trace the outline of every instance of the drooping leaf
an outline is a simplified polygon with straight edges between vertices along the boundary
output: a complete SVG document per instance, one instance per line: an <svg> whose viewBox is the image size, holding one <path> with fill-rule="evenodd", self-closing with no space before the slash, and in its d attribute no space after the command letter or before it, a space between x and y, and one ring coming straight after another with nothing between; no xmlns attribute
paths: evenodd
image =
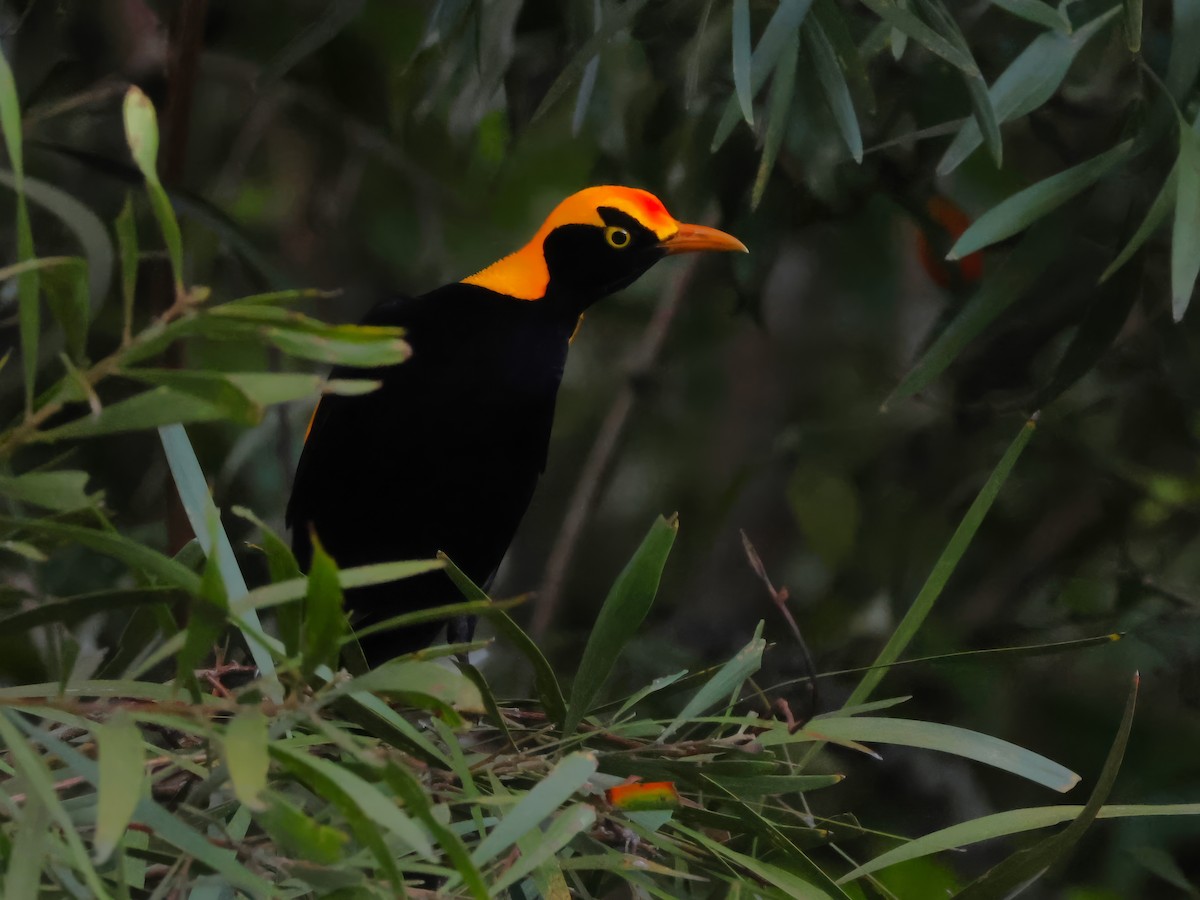
<svg viewBox="0 0 1200 900"><path fill-rule="evenodd" d="M123 321L122 338L124 344L128 344L132 337L132 326L138 274L139 256L137 232L131 197L127 195L123 206L115 221L115 228L121 264L121 282Z"/></svg>
<svg viewBox="0 0 1200 900"><path fill-rule="evenodd" d="M762 198L779 153L788 125L794 93L799 50L799 36L795 35L786 43L772 80L768 116L767 130L764 140L763 150L752 191L751 205L755 208Z"/></svg>
<svg viewBox="0 0 1200 900"><path fill-rule="evenodd" d="M314 533L312 537L313 552L307 579L308 584L305 596L301 641L301 670L305 678L310 677L320 665L336 665L340 641L348 626L343 609L344 597L339 580L337 567Z"/></svg>
<svg viewBox="0 0 1200 900"><path fill-rule="evenodd" d="M862 137L843 65L822 23L821 17L816 14L822 4L818 1L813 15L805 24L803 29L806 45L812 57L825 96L840 132L854 161L861 164L863 156Z"/></svg>
<svg viewBox="0 0 1200 900"><path fill-rule="evenodd" d="M1051 5L1044 0L991 0L992 5L1033 23L1067 33L1071 32L1071 25L1070 21L1062 10Z"/></svg>
<svg viewBox="0 0 1200 900"><path fill-rule="evenodd" d="M234 716L227 726L222 740L225 762L238 800L253 811L260 812L268 809L262 795L267 787L269 765L269 737L267 720L259 709L247 709Z"/></svg>
<svg viewBox="0 0 1200 900"><path fill-rule="evenodd" d="M1023 116L1043 105L1055 94L1079 51L1121 11L1115 6L1069 35L1056 31L1042 33L1030 43L994 82L988 93L998 122L1003 123ZM937 166L937 173L944 176L955 170L981 143L982 137L977 121L971 120L961 127Z"/></svg>
<svg viewBox="0 0 1200 900"><path fill-rule="evenodd" d="M86 487L89 477L88 473L80 471L36 471L17 476L0 475L0 494L24 503L29 503L46 509L58 511L71 511L92 505L95 499L87 494Z"/></svg>
<svg viewBox="0 0 1200 900"><path fill-rule="evenodd" d="M273 791L267 791L265 808L255 813L255 818L284 851L300 859L323 865L331 865L343 856L343 848L350 838L346 833L332 826L319 823L280 793Z"/></svg>
<svg viewBox="0 0 1200 900"><path fill-rule="evenodd" d="M1176 166L1177 173L1174 222L1172 233L1171 270L1172 311L1175 322L1180 321L1188 308L1200 268L1200 138L1195 129L1200 126L1200 115L1192 128L1180 120L1179 127L1179 154Z"/></svg>
<svg viewBox="0 0 1200 900"><path fill-rule="evenodd" d="M157 119L153 105L147 96L134 84L127 90L123 106L126 138L135 164L145 179L151 206L163 236L171 266L177 295L183 292L183 258L181 233L170 200L162 186L157 171L157 158L159 139Z"/></svg>
<svg viewBox="0 0 1200 900"><path fill-rule="evenodd" d="M860 0L861 3L894 28L965 73L971 75L978 75L978 69L970 54L964 52L929 26L910 10L895 0Z"/></svg>
<svg viewBox="0 0 1200 900"><path fill-rule="evenodd" d="M1176 162L1148 210L1144 219L1127 244L1102 274L1099 280L1103 283L1128 262L1161 225L1171 211L1176 199L1178 179L1178 162Z"/></svg>
<svg viewBox="0 0 1200 900"><path fill-rule="evenodd" d="M1200 54L1196 54L1196 47L1200 45L1200 4L1192 0L1172 0L1171 44L1167 70L1164 81L1175 104L1181 103L1192 88L1200 71Z"/></svg>
<svg viewBox="0 0 1200 900"><path fill-rule="evenodd" d="M760 621L754 638L708 680L687 703L679 714L658 736L657 741L663 743L680 728L693 719L740 690L744 681L760 668L763 653L767 642L760 636L762 625Z"/></svg>
<svg viewBox="0 0 1200 900"><path fill-rule="evenodd" d="M1016 193L982 215L960 236L947 255L947 259L957 259L1014 235L1040 220L1073 197L1093 184L1126 159L1133 145L1133 141L1127 141L1087 161L1041 181Z"/></svg>
<svg viewBox="0 0 1200 900"><path fill-rule="evenodd" d="M744 119L752 127L754 123L753 106L753 95L750 72L752 51L751 45L749 0L734 0L732 8L732 71L736 97Z"/></svg>

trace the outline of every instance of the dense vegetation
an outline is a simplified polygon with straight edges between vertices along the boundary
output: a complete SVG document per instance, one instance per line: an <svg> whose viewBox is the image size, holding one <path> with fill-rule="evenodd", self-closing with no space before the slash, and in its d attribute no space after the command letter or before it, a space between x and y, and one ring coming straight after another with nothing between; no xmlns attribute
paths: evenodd
<svg viewBox="0 0 1200 900"><path fill-rule="evenodd" d="M1193 896L1200 888L1196 704L1200 703L1200 371L1192 297L1200 260L1200 2L859 0L440 0L436 2L210 0L12 0L1 5L0 121L7 153L0 288L6 350L0 370L0 894L6 897L535 897L1006 897L1024 883L1031 897ZM345 570L323 554L303 578L280 533L287 487L308 414L320 393L361 389L324 378L328 363L404 364L404 334L351 325L382 290L420 291L467 274L521 243L561 195L603 181L653 189L679 218L716 222L752 247L750 257L669 262L588 315L564 382L549 470L490 600L443 558ZM363 674L338 670L340 649L353 641L341 609L342 587L409 576L443 566L484 621L477 644L434 648Z"/></svg>

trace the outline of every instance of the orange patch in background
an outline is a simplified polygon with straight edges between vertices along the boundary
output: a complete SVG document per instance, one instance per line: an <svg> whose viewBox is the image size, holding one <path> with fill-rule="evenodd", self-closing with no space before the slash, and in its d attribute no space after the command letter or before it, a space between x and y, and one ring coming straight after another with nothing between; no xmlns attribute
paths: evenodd
<svg viewBox="0 0 1200 900"><path fill-rule="evenodd" d="M627 811L638 811L672 809L680 806L680 798L674 782L648 782L644 783L633 783L616 786L605 791L606 798L612 807Z"/></svg>
<svg viewBox="0 0 1200 900"><path fill-rule="evenodd" d="M932 247L925 228L921 226L917 235L917 251L922 267L933 281L941 287L948 288L954 284L956 269L959 282L969 286L981 280L983 273L983 258L981 252L975 252L958 261L947 261ZM945 243L948 249L971 224L970 218L956 205L946 198L935 195L926 202L926 209L930 218L939 226L947 239Z"/></svg>

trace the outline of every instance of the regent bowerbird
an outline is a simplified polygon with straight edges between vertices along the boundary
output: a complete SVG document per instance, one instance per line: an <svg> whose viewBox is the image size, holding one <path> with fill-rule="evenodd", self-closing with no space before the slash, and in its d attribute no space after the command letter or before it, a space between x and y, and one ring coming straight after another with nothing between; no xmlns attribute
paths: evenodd
<svg viewBox="0 0 1200 900"><path fill-rule="evenodd" d="M584 312L595 302L631 284L664 256L695 251L747 251L739 240L714 228L677 222L654 194L630 187L589 187L561 201L526 246L471 276L419 296L387 299L365 316L364 324L402 326L413 351L410 360L384 369L335 368L331 377L380 380L380 388L365 394L324 396L313 415L295 476L287 513L297 559L306 571L313 555L310 529L341 568L395 560L429 558L442 550L478 585L490 582L520 523L546 462L557 394L571 339ZM462 598L444 571L434 571L415 578L349 590L345 602L359 628L406 612L456 602ZM433 643L442 621L364 636L360 643L371 666ZM474 622L451 622L451 640L469 639Z"/></svg>

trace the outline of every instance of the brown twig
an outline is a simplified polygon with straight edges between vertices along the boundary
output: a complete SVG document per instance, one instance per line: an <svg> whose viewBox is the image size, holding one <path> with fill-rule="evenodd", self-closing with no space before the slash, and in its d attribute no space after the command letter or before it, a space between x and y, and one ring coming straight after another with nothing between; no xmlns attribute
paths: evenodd
<svg viewBox="0 0 1200 900"><path fill-rule="evenodd" d="M818 700L814 663L810 652L799 628L787 604L789 594L786 588L776 589L766 572L764 564L744 530L739 530L743 546L751 567L764 585L772 601L785 620L799 647L804 668L808 677L806 684L808 692L808 709L805 715L798 719L794 717L789 705L782 698L775 701L777 708L784 712L789 732L793 733L815 714Z"/></svg>
<svg viewBox="0 0 1200 900"><path fill-rule="evenodd" d="M546 634L557 610L565 580L585 525L594 511L601 487L614 459L631 414L639 398L639 385L658 360L673 320L694 276L699 257L693 255L679 271L674 281L662 295L635 351L627 380L605 417L570 499L558 537L549 555L541 587L535 598L531 630L532 637L538 641Z"/></svg>

